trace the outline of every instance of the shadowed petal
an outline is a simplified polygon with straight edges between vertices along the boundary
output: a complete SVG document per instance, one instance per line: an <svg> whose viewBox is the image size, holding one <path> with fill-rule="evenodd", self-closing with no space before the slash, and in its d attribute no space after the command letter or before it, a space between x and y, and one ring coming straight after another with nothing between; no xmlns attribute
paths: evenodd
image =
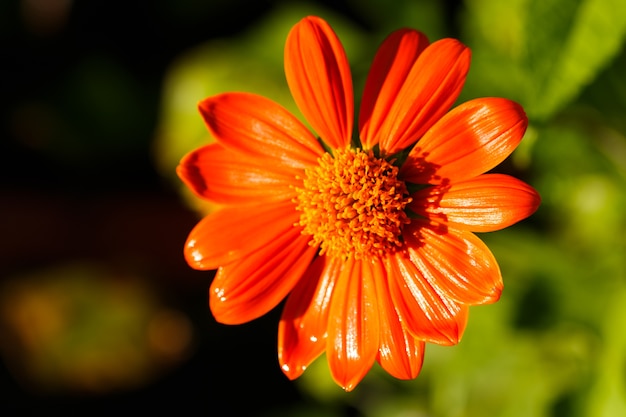
<svg viewBox="0 0 626 417"><path fill-rule="evenodd" d="M265 203L291 199L296 195L292 186L297 184L295 177L303 171L285 167L264 163L258 158L252 158L247 155L234 152L217 143L196 149L185 156L177 167L177 174L186 185L198 196L221 204Z"/></svg>
<svg viewBox="0 0 626 417"><path fill-rule="evenodd" d="M410 259L425 280L443 297L452 299L459 303L473 305L491 303L499 299L503 286L501 274L496 260L486 245L476 236L471 232L449 228L442 230L428 226L425 221L421 227L419 222L414 222L403 233Z"/></svg>
<svg viewBox="0 0 626 417"><path fill-rule="evenodd" d="M387 258L387 268L389 272L389 287L391 296L401 321L412 335L423 341L444 345L453 345L459 342L467 322L468 310L467 306L456 302L448 298L431 285L421 272L406 254L399 252Z"/></svg>
<svg viewBox="0 0 626 417"><path fill-rule="evenodd" d="M324 142L332 148L343 148L351 142L354 109L352 80L349 65L344 49L331 27L323 20L317 17L306 17L294 26L287 38L285 50L285 73L293 98L306 119Z"/></svg>
<svg viewBox="0 0 626 417"><path fill-rule="evenodd" d="M373 271L367 261L357 261L350 259L344 262L339 279L336 283L332 296L329 314L327 348L327 355L331 374L336 383L348 391L352 390L371 368L377 356L380 335L378 306Z"/></svg>
<svg viewBox="0 0 626 417"><path fill-rule="evenodd" d="M412 195L413 201L409 204L409 208L416 213L438 222L476 232L488 232L502 229L518 222L528 217L536 211L540 203L540 196L531 186L511 176L500 174L485 174L471 179L455 183L449 186L436 186L420 190Z"/></svg>
<svg viewBox="0 0 626 417"><path fill-rule="evenodd" d="M209 130L221 144L227 148L253 156L261 158L264 163L289 167L296 169L303 169L308 166L316 163L318 157L324 153L320 144L306 127L284 108L276 103L264 97L247 93L226 93L205 99L198 104L199 110Z"/></svg>
<svg viewBox="0 0 626 417"><path fill-rule="evenodd" d="M401 151L414 143L440 118L447 112L456 100L463 86L470 64L470 50L455 39L442 39L430 45L420 54L403 83L394 100L374 110L368 129L375 137L368 138L368 142L378 142L382 153L388 155Z"/></svg>
<svg viewBox="0 0 626 417"><path fill-rule="evenodd" d="M279 323L278 336L278 357L281 368L287 377L292 380L300 376L313 360L323 353L326 348L328 318L330 302L333 290L341 269L341 262L333 258L322 256L316 259L288 297Z"/></svg>
<svg viewBox="0 0 626 417"><path fill-rule="evenodd" d="M382 122L386 119L400 90L419 55L429 44L427 37L423 34L417 31L409 29L401 29L388 36L377 51L367 78L360 107L359 122L360 135L363 146L367 149L372 147L378 143L379 139L378 131Z"/></svg>
<svg viewBox="0 0 626 417"><path fill-rule="evenodd" d="M518 145L524 135L528 121L522 107L516 103L502 98L482 98L466 102L452 110L430 129L411 151L407 160L401 169L401 176L405 181L424 184L428 183L435 184L449 181L458 181L474 177L495 167L511 154Z"/></svg>
<svg viewBox="0 0 626 417"><path fill-rule="evenodd" d="M291 201L277 204L225 207L205 217L193 228L188 237L184 251L185 258L190 266L196 269L205 270L215 269L231 262L236 261L288 232L296 228L299 234L301 229L293 226L299 220L299 214Z"/></svg>
<svg viewBox="0 0 626 417"><path fill-rule="evenodd" d="M267 313L283 300L305 273L318 249L309 245L310 237L301 234L298 228L293 228L237 262L219 268L210 288L209 301L212 313L217 321L226 324L241 324L257 318Z"/></svg>
<svg viewBox="0 0 626 417"><path fill-rule="evenodd" d="M387 282L386 272L381 262L377 261L373 264L374 275L377 279L376 284L380 316L380 345L377 360L383 369L393 376L399 379L413 379L417 377L421 369L423 363L425 343L418 340L405 329L400 320L392 301Z"/></svg>

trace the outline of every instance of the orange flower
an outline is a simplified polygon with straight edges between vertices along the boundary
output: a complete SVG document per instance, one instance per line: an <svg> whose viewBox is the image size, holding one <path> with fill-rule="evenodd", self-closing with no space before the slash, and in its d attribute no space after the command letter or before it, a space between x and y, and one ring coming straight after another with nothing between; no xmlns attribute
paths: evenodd
<svg viewBox="0 0 626 417"><path fill-rule="evenodd" d="M380 47L367 78L358 120L358 135L353 136L353 88L347 57L336 35L324 20L309 16L298 23L289 34L285 50L285 72L294 100L318 136L314 136L288 110L265 98L247 93L228 93L201 100L199 110L216 142L185 155L176 172L197 195L224 206L206 217L191 231L185 249L186 262L198 270L218 269L209 293L210 307L217 321L232 324L247 322L269 312L287 297L279 326L278 357L284 373L292 380L325 351L333 379L346 390L353 389L376 361L390 374L401 379L415 379L422 365L425 343L456 345L465 329L469 306L494 302L501 296L502 280L498 265L486 245L472 233L499 230L527 217L537 209L540 199L533 187L504 174L484 174L501 162L518 146L527 126L527 118L520 105L502 98L475 99L449 110L458 97L469 68L470 50L455 39L444 39L430 44L422 33L404 28L391 34Z"/></svg>

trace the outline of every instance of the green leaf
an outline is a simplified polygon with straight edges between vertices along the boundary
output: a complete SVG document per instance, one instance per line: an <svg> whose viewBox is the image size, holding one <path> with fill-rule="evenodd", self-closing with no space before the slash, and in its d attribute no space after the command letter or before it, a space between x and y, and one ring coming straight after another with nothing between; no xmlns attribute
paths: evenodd
<svg viewBox="0 0 626 417"><path fill-rule="evenodd" d="M599 72L607 66L621 49L626 31L626 13L621 0L588 0L574 1L552 0L534 0L529 3L527 27L529 53L528 62L532 78L536 81L534 93L529 104L529 111L535 118L544 119L554 114L578 96L583 87L591 83Z"/></svg>
<svg viewBox="0 0 626 417"><path fill-rule="evenodd" d="M464 40L473 49L473 64L468 83L469 93L475 95L500 95L519 101L525 108L530 118L536 121L547 121L576 99L584 88L593 82L600 73L608 66L621 50L626 34L626 10L622 6L621 0L514 0L505 3L494 0L477 0L466 2L467 11L463 16Z"/></svg>

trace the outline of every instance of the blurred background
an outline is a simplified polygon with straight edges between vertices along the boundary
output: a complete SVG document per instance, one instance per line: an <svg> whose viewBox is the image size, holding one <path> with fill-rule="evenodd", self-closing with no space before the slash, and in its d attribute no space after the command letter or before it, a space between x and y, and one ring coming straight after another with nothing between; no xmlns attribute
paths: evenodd
<svg viewBox="0 0 626 417"><path fill-rule="evenodd" d="M0 416L107 415L132 411L203 415L420 417L521 416L615 417L626 414L626 67L626 10L620 0L395 0L347 0L310 2L231 0L82 1L64 0L5 0L0 3L0 386ZM279 310L243 326L221 326L212 319L205 296L213 275L189 269L181 256L187 233L210 207L190 196L173 174L176 164L185 153L210 139L195 108L198 100L223 91L250 91L269 96L297 113L284 82L282 58L286 33L299 19L312 13L328 19L342 39L353 68L357 96L377 46L392 30L405 26L421 29L432 40L450 36L459 38L473 50L472 67L460 101L483 96L502 96L521 102L530 117L530 128L521 146L498 170L516 175L539 189L544 202L534 217L503 231L482 236L498 258L506 285L499 303L474 308L463 341L456 347L428 346L422 373L414 382L395 381L376 366L353 393L345 393L331 381L324 357L292 383L281 374L275 354Z"/></svg>

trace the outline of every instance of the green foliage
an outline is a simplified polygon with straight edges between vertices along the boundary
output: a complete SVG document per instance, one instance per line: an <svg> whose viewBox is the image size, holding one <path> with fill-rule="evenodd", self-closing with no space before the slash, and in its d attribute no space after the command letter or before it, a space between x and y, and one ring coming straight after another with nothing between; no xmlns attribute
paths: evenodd
<svg viewBox="0 0 626 417"><path fill-rule="evenodd" d="M466 1L467 12L464 21L466 40L474 50L473 71L477 84L484 88L492 87L500 94L520 101L533 119L547 121L578 97L581 91L595 79L599 72L609 65L622 48L626 31L626 15L619 0L517 0L505 3L493 0Z"/></svg>

